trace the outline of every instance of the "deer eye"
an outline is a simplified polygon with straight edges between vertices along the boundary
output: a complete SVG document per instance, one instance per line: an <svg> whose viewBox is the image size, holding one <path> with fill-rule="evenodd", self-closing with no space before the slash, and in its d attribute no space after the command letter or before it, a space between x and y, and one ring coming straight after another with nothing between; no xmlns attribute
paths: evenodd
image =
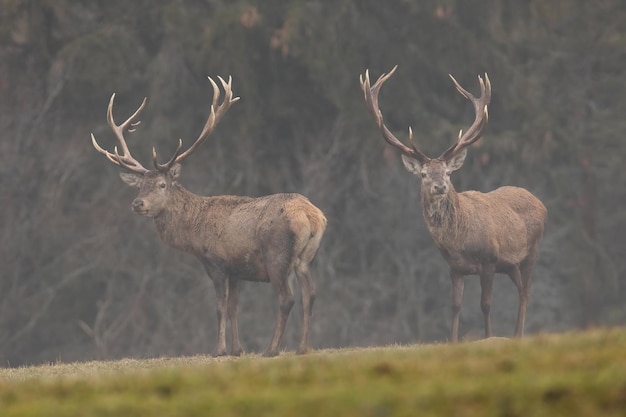
<svg viewBox="0 0 626 417"><path fill-rule="evenodd" d="M421 178L425 178L427 177L427 173L425 172L421 172L421 174L420 172Z"/></svg>
<svg viewBox="0 0 626 417"><path fill-rule="evenodd" d="M446 170L445 173L447 176L450 176L452 172L451 170Z"/></svg>
<svg viewBox="0 0 626 417"><path fill-rule="evenodd" d="M166 184L165 182L161 182L160 184L159 182L159 188L164 189L166 188Z"/></svg>

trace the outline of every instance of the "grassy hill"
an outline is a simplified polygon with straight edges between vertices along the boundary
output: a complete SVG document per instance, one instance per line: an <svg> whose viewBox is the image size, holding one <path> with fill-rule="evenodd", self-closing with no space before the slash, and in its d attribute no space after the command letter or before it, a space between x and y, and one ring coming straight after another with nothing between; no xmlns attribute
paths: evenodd
<svg viewBox="0 0 626 417"><path fill-rule="evenodd" d="M271 360L250 354L240 358L215 359L203 356L193 357L64 364L0 370L0 408L2 416L210 416L498 416L626 416L626 329L603 329L586 332L536 336L521 340L495 339L451 345L447 344L381 347L377 348L325 350L299 357L288 352Z"/></svg>

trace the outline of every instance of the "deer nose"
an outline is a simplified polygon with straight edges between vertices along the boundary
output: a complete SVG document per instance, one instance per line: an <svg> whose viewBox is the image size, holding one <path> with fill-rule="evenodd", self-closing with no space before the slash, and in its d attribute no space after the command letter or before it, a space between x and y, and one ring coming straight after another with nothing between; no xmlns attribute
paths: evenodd
<svg viewBox="0 0 626 417"><path fill-rule="evenodd" d="M143 209L144 205L144 201L140 199L135 199L131 204L132 209L136 211L139 210Z"/></svg>
<svg viewBox="0 0 626 417"><path fill-rule="evenodd" d="M446 184L434 184L433 186L433 190L435 194L445 194L447 190L447 188Z"/></svg>

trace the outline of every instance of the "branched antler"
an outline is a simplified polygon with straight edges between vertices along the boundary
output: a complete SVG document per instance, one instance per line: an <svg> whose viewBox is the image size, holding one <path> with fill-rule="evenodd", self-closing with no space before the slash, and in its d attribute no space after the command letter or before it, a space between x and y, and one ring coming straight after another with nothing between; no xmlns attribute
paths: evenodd
<svg viewBox="0 0 626 417"><path fill-rule="evenodd" d="M201 143L210 135L217 124L232 104L237 101L240 97L233 97L232 88L232 80L230 76L227 83L223 78L218 76L225 93L224 100L218 105L220 90L217 84L209 76L209 80L213 86L214 94L209 116L199 136L190 148L181 153L183 139L179 139L177 148L170 160L164 164L158 164L156 149L153 148L152 156L155 168L160 171L167 171L177 163L181 162L196 150ZM116 145L113 153L102 148L97 142L92 132L91 136L93 145L96 150L106 156L110 161L116 165L137 173L143 174L149 171L131 155L124 136L124 131L133 132L140 122L135 120L145 107L147 99L145 98L139 107L126 121L118 126L113 119L112 110L116 94L112 94L107 111L107 121L120 143L121 155Z"/></svg>
<svg viewBox="0 0 626 417"><path fill-rule="evenodd" d="M383 117L378 104L378 96L380 89L385 81L391 77L397 68L397 65L387 74L382 74L377 80L373 86L370 85L369 73L366 69L365 76L360 75L360 79L361 87L364 93L364 97L367 109L374 119L378 126L385 140L391 145L400 150L403 154L416 159L423 163L430 159L415 146L413 142L413 136L411 128L409 128L409 135L410 147L405 145L398 139L391 132L384 123Z"/></svg>
<svg viewBox="0 0 626 417"><path fill-rule="evenodd" d="M365 76L361 75L360 80L367 108L377 124L385 140L404 154L423 163L431 159L424 154L414 143L412 131L409 127L409 140L410 146L405 145L392 134L384 123L382 114L378 104L378 94L383 84L396 71L397 65L387 74L382 74L377 80L374 85L370 86L369 72L366 70ZM475 121L465 133L460 132L457 141L446 150L438 159L448 160L460 151L478 140L482 135L488 120L488 107L491 96L491 83L486 73L484 81L479 75L478 78L482 94L477 98L462 87L451 74L450 77L461 94L473 103L476 115Z"/></svg>
<svg viewBox="0 0 626 417"><path fill-rule="evenodd" d="M448 160L460 151L480 139L488 121L488 107L491 97L491 83L486 72L484 82L480 74L478 77L481 91L481 95L477 98L462 87L452 75L449 75L460 94L472 102L475 110L475 121L465 133L461 130L458 137L457 142L450 146L440 157L442 160Z"/></svg>
<svg viewBox="0 0 626 417"><path fill-rule="evenodd" d="M156 151L153 147L153 160L155 167L159 170L164 171L169 170L175 163L180 163L195 151L206 139L212 132L223 116L234 102L238 101L241 97L233 97L232 88L232 77L229 76L227 83L223 78L218 76L224 90L224 100L218 106L218 102L221 94L218 86L211 77L207 77L213 86L214 94L209 116L199 136L193 144L185 151L181 153L182 143L182 139L180 139L176 150L174 154L166 164L158 164Z"/></svg>
<svg viewBox="0 0 626 417"><path fill-rule="evenodd" d="M117 145L114 149L114 153L109 152L99 146L92 132L91 136L93 145L96 150L106 156L114 164L140 174L144 174L148 170L131 155L125 140L124 135L124 131L133 132L141 122L135 120L144 108L146 104L147 99L145 98L137 110L124 122L119 125L116 124L113 117L112 110L115 97L115 92L110 99L107 112L107 122L115 134L119 142L122 153L118 153Z"/></svg>

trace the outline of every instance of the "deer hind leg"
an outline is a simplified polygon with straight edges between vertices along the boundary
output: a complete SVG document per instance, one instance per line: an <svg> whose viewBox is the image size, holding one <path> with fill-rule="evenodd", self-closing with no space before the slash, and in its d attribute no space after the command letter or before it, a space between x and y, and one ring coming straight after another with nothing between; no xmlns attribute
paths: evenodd
<svg viewBox="0 0 626 417"><path fill-rule="evenodd" d="M278 347L286 326L287 320L294 303L294 296L289 281L289 264L284 255L272 256L270 252L266 262L271 284L277 296L279 307L273 336L270 343L263 356L270 357L278 355Z"/></svg>
<svg viewBox="0 0 626 417"><path fill-rule="evenodd" d="M302 292L303 315L300 344L296 353L301 355L309 351L309 340L310 322L316 295L316 287L311 275L309 266L315 257L319 248L323 233L323 228L314 233L310 234L296 260L294 269Z"/></svg>
<svg viewBox="0 0 626 417"><path fill-rule="evenodd" d="M519 283L518 287L519 295L519 303L518 318L515 335L520 337L524 336L525 319L530 293L532 281L531 276L532 270L535 264L537 252L536 251L528 256L520 265L518 270L519 278L518 276Z"/></svg>
<svg viewBox="0 0 626 417"><path fill-rule="evenodd" d="M451 337L451 341L454 343L458 342L458 335L459 319L461 306L464 287L464 276L451 270L450 274L452 282L452 316Z"/></svg>
<svg viewBox="0 0 626 417"><path fill-rule="evenodd" d="M238 322L238 303L240 288L240 281L232 278L229 281L229 294L228 298L227 311L231 326L231 354L234 356L240 356L243 352L239 337Z"/></svg>
<svg viewBox="0 0 626 417"><path fill-rule="evenodd" d="M308 264L303 262L299 262L296 267L295 270L299 285L300 285L302 294L303 314L301 334L301 338L299 346L296 353L301 354L307 353L309 349L308 337L309 333L309 325L312 314L313 305L315 300L316 294L315 284L312 280Z"/></svg>
<svg viewBox="0 0 626 417"><path fill-rule="evenodd" d="M527 308L529 291L529 285L526 284L522 272L518 266L514 266L508 274L511 279L517 288L519 296L518 314L515 332L515 337L523 337L524 333L525 317Z"/></svg>
<svg viewBox="0 0 626 417"><path fill-rule="evenodd" d="M484 317L485 335L486 338L492 337L492 331L490 311L491 307L492 293L493 282L495 273L495 266L484 266L480 274L481 296L481 309Z"/></svg>

